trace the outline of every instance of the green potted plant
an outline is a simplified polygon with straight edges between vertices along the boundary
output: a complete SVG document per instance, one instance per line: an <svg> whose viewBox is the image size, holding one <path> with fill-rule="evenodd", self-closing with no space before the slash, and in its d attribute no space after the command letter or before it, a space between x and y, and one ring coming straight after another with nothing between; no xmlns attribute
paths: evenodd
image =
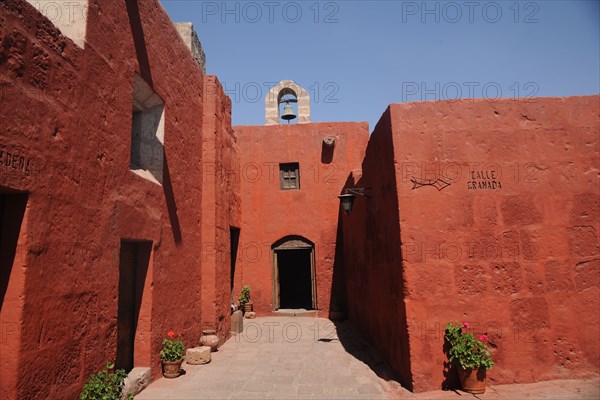
<svg viewBox="0 0 600 400"><path fill-rule="evenodd" d="M253 311L253 305L250 299L250 287L247 285L243 286L239 299L240 307L241 308L243 308L244 312L249 312Z"/></svg>
<svg viewBox="0 0 600 400"><path fill-rule="evenodd" d="M488 338L485 334L479 335L477 340L473 334L466 331L471 327L468 322L459 323L455 322L446 324L445 338L449 346L448 353L449 361L457 367L460 382L464 391L473 394L480 394L485 392L486 388L486 371L492 368L494 364L491 358L491 353L487 346Z"/></svg>
<svg viewBox="0 0 600 400"><path fill-rule="evenodd" d="M180 340L173 340L175 335L174 332L170 331L167 336L169 336L162 341L163 348L160 352L161 362L162 362L163 376L166 378L177 378L181 373L181 365L185 357L184 355L185 349L183 342Z"/></svg>
<svg viewBox="0 0 600 400"><path fill-rule="evenodd" d="M122 396L124 381L128 374L123 369L119 369L113 372L114 364L110 362L107 362L104 369L97 374L92 374L88 380L84 385L82 392L80 394L80 400L95 400L99 399L110 400L120 400ZM127 396L127 400L132 400L133 396L131 394Z"/></svg>

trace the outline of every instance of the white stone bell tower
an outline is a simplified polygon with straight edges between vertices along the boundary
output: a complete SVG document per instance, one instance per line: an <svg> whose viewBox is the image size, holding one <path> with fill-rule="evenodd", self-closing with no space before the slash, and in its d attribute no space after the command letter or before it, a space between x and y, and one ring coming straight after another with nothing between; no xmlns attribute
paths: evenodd
<svg viewBox="0 0 600 400"><path fill-rule="evenodd" d="M297 100L298 118L298 123L302 124L306 123L310 123L310 96L306 90L291 80L284 80L270 90L265 99L265 109L266 125L276 125L281 123L280 106L282 97L286 95L291 95L295 96Z"/></svg>

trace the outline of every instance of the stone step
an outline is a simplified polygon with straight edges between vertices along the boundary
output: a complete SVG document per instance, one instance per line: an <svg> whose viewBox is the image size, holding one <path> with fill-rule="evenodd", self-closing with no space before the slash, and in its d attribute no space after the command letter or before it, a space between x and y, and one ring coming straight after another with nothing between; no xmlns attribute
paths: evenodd
<svg viewBox="0 0 600 400"><path fill-rule="evenodd" d="M295 309L280 309L272 312L271 316L296 317L318 317L318 310Z"/></svg>

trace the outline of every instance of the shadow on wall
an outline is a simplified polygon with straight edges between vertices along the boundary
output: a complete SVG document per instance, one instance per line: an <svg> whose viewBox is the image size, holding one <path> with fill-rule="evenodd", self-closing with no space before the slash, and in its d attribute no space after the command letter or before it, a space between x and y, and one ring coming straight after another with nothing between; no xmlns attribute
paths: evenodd
<svg viewBox="0 0 600 400"><path fill-rule="evenodd" d="M441 390L455 390L460 388L459 380L458 378L457 367L448 361L444 361L443 367L444 367L443 371L444 381L443 379ZM444 340L442 348L443 353L449 358L449 354L450 346L448 342Z"/></svg>
<svg viewBox="0 0 600 400"><path fill-rule="evenodd" d="M163 189L167 206L170 223L172 230L175 244L178 246L182 243L182 238L181 229L177 212L177 207L170 174L169 166L167 158L166 152L164 152L163 183Z"/></svg>
<svg viewBox="0 0 600 400"><path fill-rule="evenodd" d="M336 236L336 241L332 277L332 282L329 308L330 312L329 317L333 320L343 318L347 313L348 308L347 306L348 302L346 290L343 256L343 212L339 206L338 213L338 220ZM344 187L348 186L349 180L347 180Z"/></svg>
<svg viewBox="0 0 600 400"><path fill-rule="evenodd" d="M348 301L346 288L345 265L343 257L344 252L343 229L344 214L340 206L338 213L338 224L336 238L336 245L333 272L330 305L330 318L333 322L336 328L337 336L345 351L368 366L378 377L387 381L392 381L398 383L402 382L401 378L389 365L376 349L363 338L357 327L347 320L343 321L339 320L348 315ZM353 177L349 176L345 183L344 188L352 187ZM331 339L318 339L322 341L328 341Z"/></svg>
<svg viewBox="0 0 600 400"><path fill-rule="evenodd" d="M409 340L404 297L403 270L400 235L400 222L390 112L389 107L379 121L370 138L362 165L362 177L357 181L350 175L343 189L354 187L370 187L368 197L355 197L352 211L347 215L339 212L336 251L332 287L332 308L340 298L348 318L389 364L403 386L409 390L413 390L413 379L410 365ZM384 379L392 379L392 372L384 370L380 371L378 365L384 361L376 360L371 369ZM346 338L342 331L338 334L343 345L352 353L352 343L344 343ZM360 351L356 357L362 360Z"/></svg>
<svg viewBox="0 0 600 400"><path fill-rule="evenodd" d="M145 37L142 26L139 7L138 0L131 0L125 2L129 19L132 34L136 53L140 70L140 74L145 81L153 88L153 82L149 63L149 59L146 47Z"/></svg>

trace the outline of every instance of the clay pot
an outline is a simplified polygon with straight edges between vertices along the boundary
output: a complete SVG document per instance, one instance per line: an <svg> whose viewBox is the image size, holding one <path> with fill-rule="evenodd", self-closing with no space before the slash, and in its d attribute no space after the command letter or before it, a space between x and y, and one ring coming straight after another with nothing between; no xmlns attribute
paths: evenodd
<svg viewBox="0 0 600 400"><path fill-rule="evenodd" d="M459 378L463 391L473 394L480 394L485 393L486 389L486 369L482 368L476 369L464 369L458 365L458 372Z"/></svg>
<svg viewBox="0 0 600 400"><path fill-rule="evenodd" d="M166 361L162 361L163 376L170 379L173 378L177 378L181 373L181 367L183 360L171 361Z"/></svg>
<svg viewBox="0 0 600 400"><path fill-rule="evenodd" d="M201 346L207 346L211 348L211 352L215 352L217 348L219 343L219 339L217 335L215 330L203 330L203 334L200 339L200 342Z"/></svg>
<svg viewBox="0 0 600 400"><path fill-rule="evenodd" d="M244 304L244 312L252 312L253 310L253 303L251 302L249 302Z"/></svg>

